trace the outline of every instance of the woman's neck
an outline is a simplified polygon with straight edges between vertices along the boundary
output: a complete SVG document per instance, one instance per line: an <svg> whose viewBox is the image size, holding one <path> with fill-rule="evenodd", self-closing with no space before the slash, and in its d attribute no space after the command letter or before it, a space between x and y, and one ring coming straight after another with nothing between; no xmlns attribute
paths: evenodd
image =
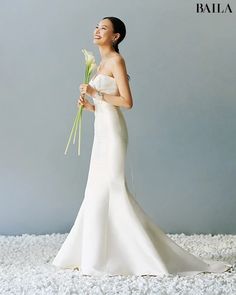
<svg viewBox="0 0 236 295"><path fill-rule="evenodd" d="M114 47L108 46L99 46L100 56L101 54L101 60L102 62L106 60L108 58L109 58L112 53L116 51L112 48Z"/></svg>

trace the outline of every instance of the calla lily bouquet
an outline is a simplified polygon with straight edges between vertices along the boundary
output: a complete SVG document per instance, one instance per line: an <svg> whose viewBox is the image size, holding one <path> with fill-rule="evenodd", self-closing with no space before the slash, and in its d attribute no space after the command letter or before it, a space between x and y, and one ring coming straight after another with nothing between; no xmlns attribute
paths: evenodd
<svg viewBox="0 0 236 295"><path fill-rule="evenodd" d="M78 127L79 126L78 148L78 155L80 155L81 132L82 121L83 105L80 105L79 109L77 112L77 114L74 120L73 126L71 130L69 138L64 154L66 155L72 137L73 135L73 144L75 143L76 135ZM82 49L82 51L85 57L85 61L86 67L85 66L84 84L88 84L90 80L92 74L97 65L96 64L95 59L93 54L85 49Z"/></svg>

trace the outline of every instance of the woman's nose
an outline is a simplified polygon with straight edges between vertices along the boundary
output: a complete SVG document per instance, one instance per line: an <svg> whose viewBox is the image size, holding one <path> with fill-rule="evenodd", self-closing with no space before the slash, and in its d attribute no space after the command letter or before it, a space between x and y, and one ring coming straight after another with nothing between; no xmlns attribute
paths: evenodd
<svg viewBox="0 0 236 295"><path fill-rule="evenodd" d="M100 28L98 27L96 28L95 29L95 33L99 33L100 32Z"/></svg>

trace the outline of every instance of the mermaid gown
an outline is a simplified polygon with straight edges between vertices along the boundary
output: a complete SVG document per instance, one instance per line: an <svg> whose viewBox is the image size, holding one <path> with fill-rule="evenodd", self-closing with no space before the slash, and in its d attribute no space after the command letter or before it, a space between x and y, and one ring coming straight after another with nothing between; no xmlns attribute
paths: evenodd
<svg viewBox="0 0 236 295"><path fill-rule="evenodd" d="M160 275L167 274L192 275L203 272L224 272L232 266L219 261L203 260L190 253L178 245L162 231L160 227L148 216L128 189L125 173L125 164L128 141L128 132L124 116L119 107L93 97L95 107L94 136L87 181L84 198L73 226L52 263L55 266L61 268L78 269L82 274L98 276L105 275ZM106 93L119 95L118 87L114 78L104 74L98 74L88 83L93 87Z"/></svg>

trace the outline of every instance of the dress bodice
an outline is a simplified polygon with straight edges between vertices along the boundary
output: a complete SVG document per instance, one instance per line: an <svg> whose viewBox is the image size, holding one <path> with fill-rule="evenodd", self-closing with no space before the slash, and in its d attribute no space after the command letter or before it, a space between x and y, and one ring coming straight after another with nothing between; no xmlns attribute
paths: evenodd
<svg viewBox="0 0 236 295"><path fill-rule="evenodd" d="M96 89L106 93L109 94L119 95L119 93L118 88L115 79L113 77L103 74L100 73L96 75L90 80L89 84ZM99 100L94 97L93 98L93 99L96 104ZM100 103L108 103L105 101L100 101Z"/></svg>
<svg viewBox="0 0 236 295"><path fill-rule="evenodd" d="M128 133L126 124L124 116L119 106L114 105L110 103L100 99L96 97L92 97L95 107L95 113L94 111L95 118L95 126L96 138L104 138L104 136L110 138L114 138L114 136L122 137L126 139L128 137ZM95 77L90 80L89 84L96 89L107 94L119 95L119 91L116 82L115 78L104 74L99 73Z"/></svg>

